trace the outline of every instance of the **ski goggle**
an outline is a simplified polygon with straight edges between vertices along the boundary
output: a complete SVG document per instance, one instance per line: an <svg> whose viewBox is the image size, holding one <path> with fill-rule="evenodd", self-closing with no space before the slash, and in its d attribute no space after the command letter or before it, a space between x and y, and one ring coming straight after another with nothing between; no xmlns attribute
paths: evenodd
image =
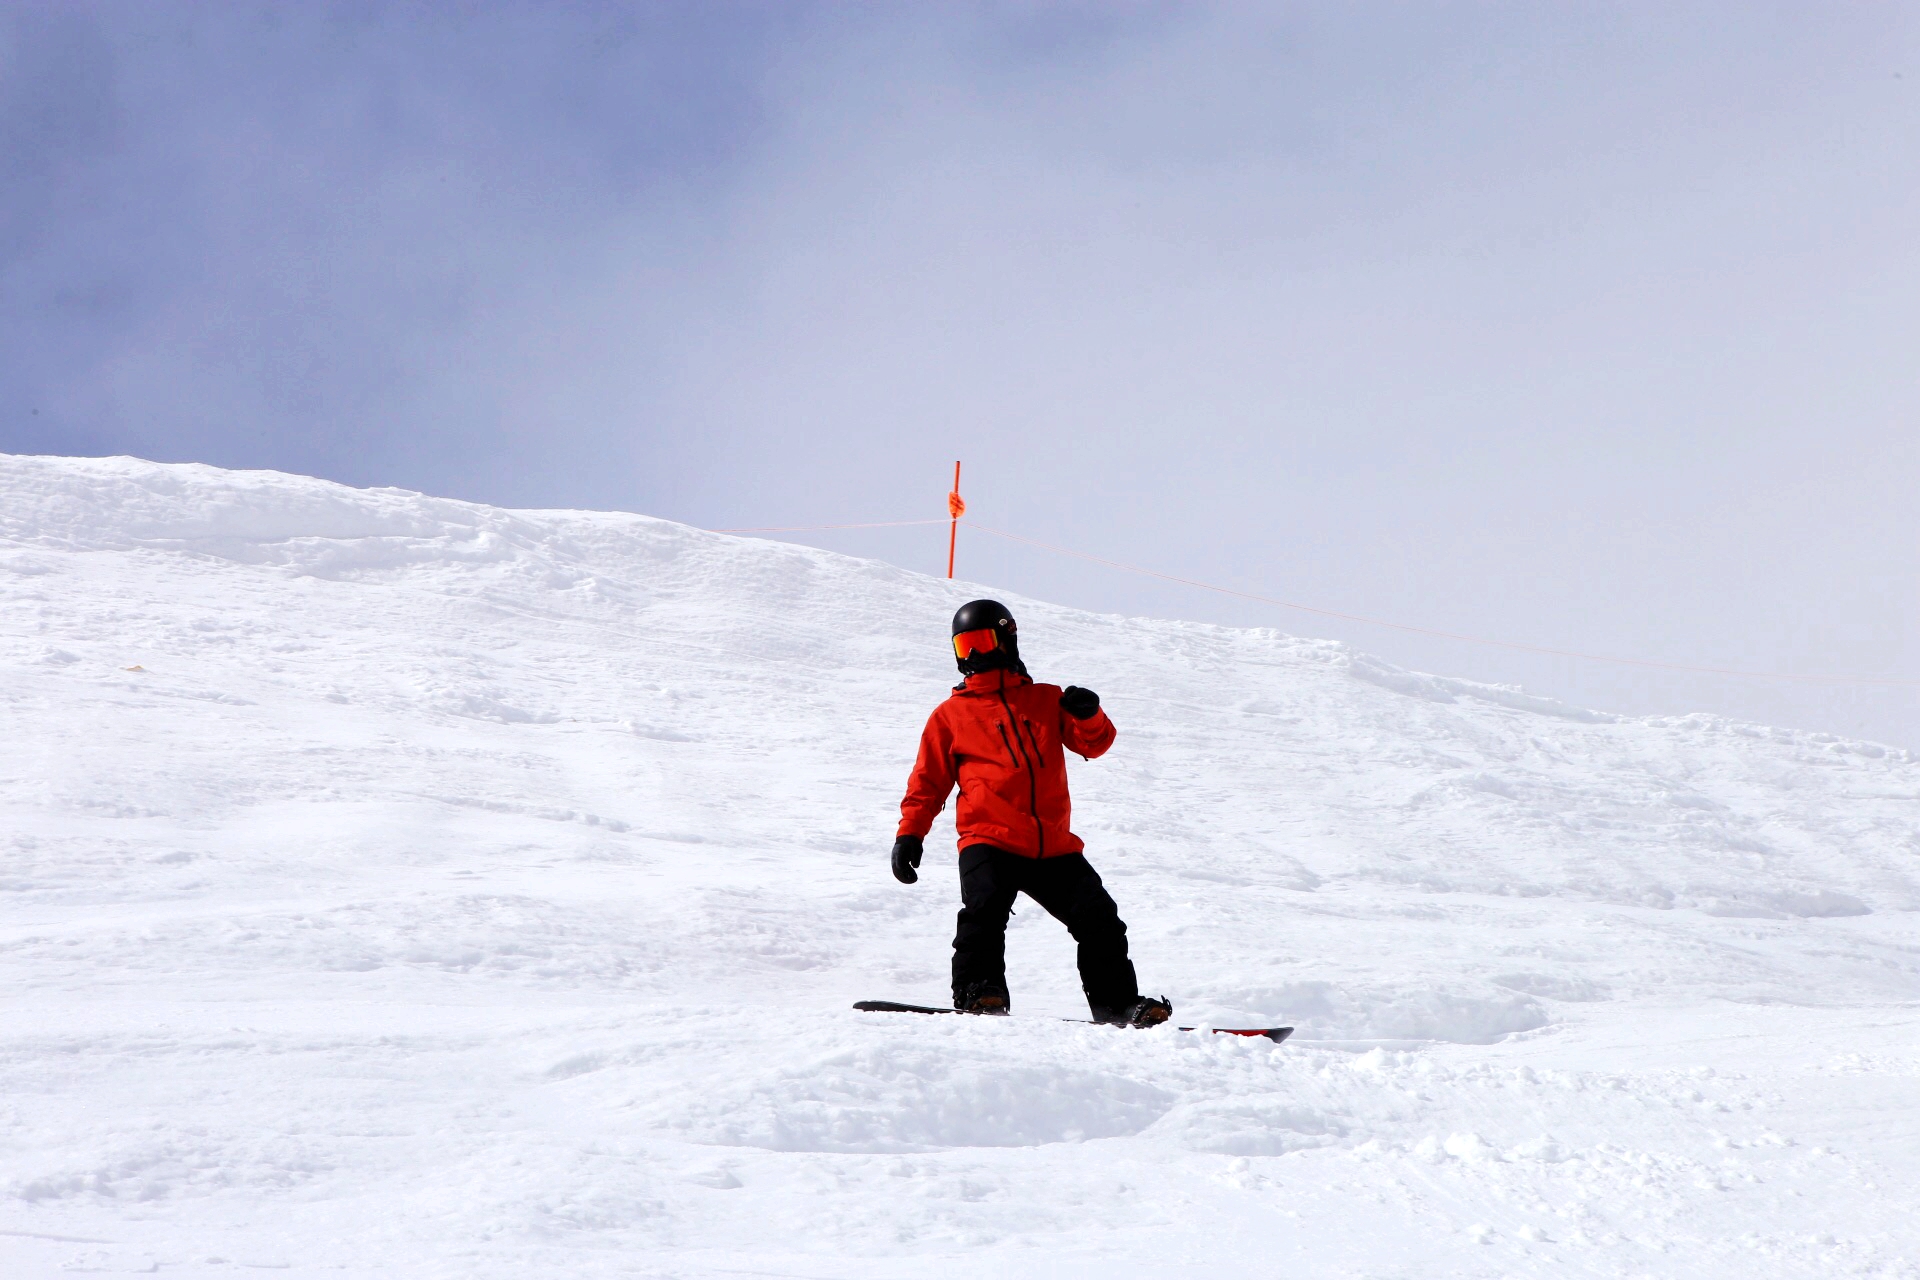
<svg viewBox="0 0 1920 1280"><path fill-rule="evenodd" d="M953 645L957 658L964 661L974 653L992 652L999 647L997 633L991 627L959 633L953 637Z"/></svg>

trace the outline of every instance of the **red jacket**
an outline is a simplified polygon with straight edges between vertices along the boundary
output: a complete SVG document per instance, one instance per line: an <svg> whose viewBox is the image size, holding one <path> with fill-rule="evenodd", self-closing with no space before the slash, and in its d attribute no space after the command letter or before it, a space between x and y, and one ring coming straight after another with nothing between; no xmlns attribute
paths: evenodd
<svg viewBox="0 0 1920 1280"><path fill-rule="evenodd" d="M1071 808L1063 747L1090 759L1105 753L1117 732L1103 710L1083 722L1068 715L1059 705L1062 689L1005 670L971 674L928 718L906 794L898 834L925 837L956 783L961 790L956 816L960 849L985 843L1018 855L1038 858L1080 852L1084 844L1070 829Z"/></svg>

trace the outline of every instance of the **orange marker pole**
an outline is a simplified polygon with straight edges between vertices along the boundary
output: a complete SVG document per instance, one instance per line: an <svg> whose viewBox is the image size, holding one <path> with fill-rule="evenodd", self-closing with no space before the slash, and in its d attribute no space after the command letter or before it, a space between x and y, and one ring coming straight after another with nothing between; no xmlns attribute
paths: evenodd
<svg viewBox="0 0 1920 1280"><path fill-rule="evenodd" d="M961 464L957 459L955 466L953 487L948 496L948 506L951 520L950 533L948 571L947 575L950 580L954 577L955 553L957 541L957 524L959 519L965 512L965 504L959 493Z"/></svg>

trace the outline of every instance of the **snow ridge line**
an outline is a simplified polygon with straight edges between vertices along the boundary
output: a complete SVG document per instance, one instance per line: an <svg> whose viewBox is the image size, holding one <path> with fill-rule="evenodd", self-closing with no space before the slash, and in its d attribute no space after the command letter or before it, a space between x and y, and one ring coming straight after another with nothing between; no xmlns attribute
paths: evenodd
<svg viewBox="0 0 1920 1280"><path fill-rule="evenodd" d="M980 532L1061 555L1152 578L1305 613L1394 630L1503 649L1617 665L1758 680L1774 680L1821 685L1852 685L1882 687L1920 687L1920 678L1847 674L1758 671L1588 652L1437 629L1335 610L1214 584L1055 545L962 518L957 522ZM708 530L728 534L820 531L947 524L945 519Z"/></svg>

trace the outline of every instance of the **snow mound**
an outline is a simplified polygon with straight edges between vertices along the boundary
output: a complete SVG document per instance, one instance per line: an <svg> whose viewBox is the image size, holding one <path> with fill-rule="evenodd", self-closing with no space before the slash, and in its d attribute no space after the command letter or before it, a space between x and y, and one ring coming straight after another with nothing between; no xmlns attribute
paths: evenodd
<svg viewBox="0 0 1920 1280"><path fill-rule="evenodd" d="M1274 632L1101 616L1013 598L1035 673L1099 689L1121 732L1110 756L1074 768L1077 827L1127 919L1142 979L1199 1032L1087 1027L1063 930L1023 902L1009 935L1014 1019L854 1014L855 998L940 1001L956 891L938 832L920 886L895 885L885 859L917 730L952 680L944 624L957 602L993 588L627 514L518 511L201 465L0 456L0 983L0 1275L122 1270L454 1277L780 1274L829 1277L1246 1273L1611 1276L1641 1274L1906 1276L1920 1247L1907 1202L1920 1143L1920 763L1888 747L1688 715L1635 719L1573 708L1517 690L1400 670L1343 646ZM1205 1026L1295 1024L1288 1044L1207 1034Z"/></svg>
<svg viewBox="0 0 1920 1280"><path fill-rule="evenodd" d="M1029 1146L1135 1134L1155 1122L1173 1103L1172 1095L1123 1075L1066 1065L1044 1066L1008 1063L1003 1056L942 1044L935 1048L887 1046L848 1051L782 1069L738 1095L702 1099L699 1119L676 1120L668 1126L700 1141L790 1151L897 1152L973 1146Z"/></svg>
<svg viewBox="0 0 1920 1280"><path fill-rule="evenodd" d="M1234 1006L1247 1009L1256 1025L1276 1025L1280 1019L1297 1026L1296 1035L1303 1040L1437 1041L1464 1044L1492 1044L1509 1035L1545 1027L1550 1021L1547 1011L1531 995L1500 991L1477 996L1432 989L1341 987L1323 980L1240 994ZM1511 984L1494 978L1494 983L1505 988Z"/></svg>

